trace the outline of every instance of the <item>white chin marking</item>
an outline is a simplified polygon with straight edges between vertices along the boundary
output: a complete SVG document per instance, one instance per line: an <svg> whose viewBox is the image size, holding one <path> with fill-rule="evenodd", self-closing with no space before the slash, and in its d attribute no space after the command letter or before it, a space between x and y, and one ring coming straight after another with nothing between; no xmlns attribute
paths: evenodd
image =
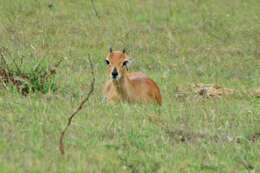
<svg viewBox="0 0 260 173"><path fill-rule="evenodd" d="M112 80L116 81L120 80L120 76L115 77L117 78L113 78L112 76Z"/></svg>

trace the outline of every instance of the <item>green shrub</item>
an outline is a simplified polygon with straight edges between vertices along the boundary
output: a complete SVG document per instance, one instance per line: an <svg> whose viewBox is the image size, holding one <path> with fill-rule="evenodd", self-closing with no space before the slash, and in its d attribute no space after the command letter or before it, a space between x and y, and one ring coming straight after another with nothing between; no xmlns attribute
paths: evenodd
<svg viewBox="0 0 260 173"><path fill-rule="evenodd" d="M43 93L54 92L57 90L56 80L55 79L56 69L59 65L61 61L51 67L45 59L38 61L35 57L33 62L25 64L23 60L25 57L17 57L13 58L10 54L4 53L3 48L0 53L1 53L0 72L0 81L6 88L15 89L20 93L25 96L30 93L39 92ZM9 62L5 59L6 55L10 55L8 57L11 61Z"/></svg>

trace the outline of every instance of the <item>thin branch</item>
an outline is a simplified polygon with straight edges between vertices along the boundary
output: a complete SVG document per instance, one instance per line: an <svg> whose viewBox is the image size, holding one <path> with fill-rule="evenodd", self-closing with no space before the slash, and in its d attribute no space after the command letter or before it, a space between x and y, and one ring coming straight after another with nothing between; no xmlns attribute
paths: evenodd
<svg viewBox="0 0 260 173"><path fill-rule="evenodd" d="M46 81L50 76L56 73L56 70L63 60L64 59L60 59L58 62L51 67L50 67L48 71L45 72L42 76L42 82Z"/></svg>
<svg viewBox="0 0 260 173"><path fill-rule="evenodd" d="M67 130L72 122L72 120L81 109L82 111L82 109L84 105L89 99L91 95L94 91L95 81L94 66L90 57L89 55L88 58L90 64L92 77L92 81L90 85L91 88L90 89L86 97L86 98L83 99L80 103L76 110L72 113L68 119L67 125L66 126L62 132L61 131L60 138L59 149L61 154L64 155L65 152L64 147L64 137Z"/></svg>

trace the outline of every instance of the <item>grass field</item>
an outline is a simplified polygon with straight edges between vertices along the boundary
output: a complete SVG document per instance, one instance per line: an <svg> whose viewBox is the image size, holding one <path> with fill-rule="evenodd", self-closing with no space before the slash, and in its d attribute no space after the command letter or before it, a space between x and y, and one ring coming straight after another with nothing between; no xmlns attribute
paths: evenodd
<svg viewBox="0 0 260 173"><path fill-rule="evenodd" d="M0 173L27 172L98 172L111 173L120 172L145 173L155 172L159 173L182 172L196 173L201 172L235 173L242 172L260 172L260 141L257 136L260 132L260 98L249 96L248 91L260 88L260 0L208 0L204 1L200 0L147 0L119 1L115 0L79 1L65 0L56 1L48 0L0 0L0 46L9 50L12 54L7 61L23 57L25 62L24 69L29 69L36 61L45 60L50 65L55 64L60 58L64 59L57 70L56 79L57 91L43 94L37 92L25 97L14 90L0 89ZM143 71L159 84L163 98L163 106L131 104L121 103L113 106L102 102L102 87L108 76L104 59L111 44L116 51L126 47L129 54L134 60L131 71ZM89 53L94 61L96 83L94 92L89 101L75 118L65 137L65 155L61 156L58 149L59 136L67 121L68 116L73 112L88 92L91 74L87 58ZM179 90L189 90L191 85L197 83L216 84L236 90L235 94L218 98L201 98L190 91L181 98L176 96ZM252 141L254 134L256 139Z"/></svg>

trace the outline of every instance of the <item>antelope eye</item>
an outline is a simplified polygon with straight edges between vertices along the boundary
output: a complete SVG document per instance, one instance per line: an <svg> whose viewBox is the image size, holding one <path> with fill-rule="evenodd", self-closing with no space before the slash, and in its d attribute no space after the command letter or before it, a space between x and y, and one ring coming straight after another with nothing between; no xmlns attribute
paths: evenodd
<svg viewBox="0 0 260 173"><path fill-rule="evenodd" d="M106 59L105 61L108 66L110 63L107 59Z"/></svg>
<svg viewBox="0 0 260 173"><path fill-rule="evenodd" d="M124 61L123 64L123 66L126 66L128 62L129 61Z"/></svg>

